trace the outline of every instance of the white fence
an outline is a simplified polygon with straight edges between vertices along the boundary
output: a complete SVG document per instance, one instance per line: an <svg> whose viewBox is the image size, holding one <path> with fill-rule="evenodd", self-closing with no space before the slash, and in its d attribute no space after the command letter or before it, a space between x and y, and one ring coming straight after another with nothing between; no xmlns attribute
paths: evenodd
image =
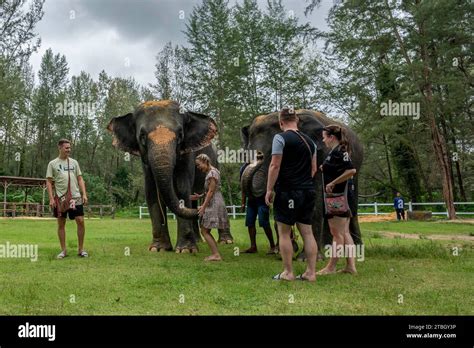
<svg viewBox="0 0 474 348"><path fill-rule="evenodd" d="M394 207L393 203L381 203L376 202L372 203L362 203L358 204L358 207L373 207L375 212L358 212L358 215L385 215L390 213L383 212L379 212L378 208L382 206L387 206ZM408 211L413 211L413 206L441 206L445 207L446 206L444 202L436 202L418 203L414 203L410 201L408 204ZM474 215L474 211L470 212L462 212L456 210L456 215ZM474 205L474 202L454 202L454 205ZM447 210L443 212L432 212L433 215L444 215L448 216L448 212Z"/></svg>
<svg viewBox="0 0 474 348"><path fill-rule="evenodd" d="M360 203L358 206L359 208L364 207L373 207L373 212L358 212L359 215L385 215L391 213L381 212L379 211L379 207L389 206L393 208L393 203L382 203L375 202L371 203ZM234 206L228 206L226 207L229 214L234 220L238 216L245 216L245 213L240 212L241 207L233 205ZM413 211L413 206L445 206L445 202L422 203L418 203L408 202L408 211ZM148 209L146 206L139 206L139 216L141 220L145 216L149 216ZM455 206L458 205L474 205L474 202L454 202ZM456 215L474 215L474 211L472 212L466 212L456 211ZM432 212L433 215L444 215L448 216L448 211L442 212ZM176 215L169 212L166 214L176 220Z"/></svg>

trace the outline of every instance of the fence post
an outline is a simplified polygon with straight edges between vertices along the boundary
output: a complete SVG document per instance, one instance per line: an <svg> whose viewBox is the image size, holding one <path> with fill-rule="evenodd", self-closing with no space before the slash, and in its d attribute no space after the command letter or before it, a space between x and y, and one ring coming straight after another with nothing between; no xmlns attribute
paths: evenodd
<svg viewBox="0 0 474 348"><path fill-rule="evenodd" d="M139 219L142 219L142 208L143 207L139 206Z"/></svg>
<svg viewBox="0 0 474 348"><path fill-rule="evenodd" d="M409 203L409 211L412 212L413 210L412 201L409 201L408 205Z"/></svg>
<svg viewBox="0 0 474 348"><path fill-rule="evenodd" d="M378 211L377 202L374 202L374 207L375 215L377 216L378 215Z"/></svg>
<svg viewBox="0 0 474 348"><path fill-rule="evenodd" d="M235 220L236 218L236 212L235 205L233 205L232 208L233 219Z"/></svg>

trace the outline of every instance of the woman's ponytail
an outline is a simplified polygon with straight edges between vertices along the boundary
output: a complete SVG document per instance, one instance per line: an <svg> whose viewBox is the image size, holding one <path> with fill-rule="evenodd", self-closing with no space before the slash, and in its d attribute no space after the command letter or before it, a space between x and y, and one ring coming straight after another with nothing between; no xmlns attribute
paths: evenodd
<svg viewBox="0 0 474 348"><path fill-rule="evenodd" d="M327 132L330 135L334 135L338 140L340 144L341 150L341 151L349 153L350 156L351 154L351 145L348 138L347 131L345 128L338 125L328 125L323 128L323 130Z"/></svg>

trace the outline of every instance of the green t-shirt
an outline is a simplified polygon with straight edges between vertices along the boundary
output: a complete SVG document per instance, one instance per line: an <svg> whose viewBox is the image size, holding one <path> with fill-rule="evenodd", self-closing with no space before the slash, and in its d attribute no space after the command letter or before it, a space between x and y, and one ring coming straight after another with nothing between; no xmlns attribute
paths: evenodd
<svg viewBox="0 0 474 348"><path fill-rule="evenodd" d="M82 175L79 164L75 159L69 158L69 169L67 159L63 160L59 158L59 157L49 162L46 174L46 178L53 178L56 194L60 197L67 192L68 184L68 170L70 173L70 185L72 198L76 199L76 204L82 204L81 200L82 201L77 178Z"/></svg>

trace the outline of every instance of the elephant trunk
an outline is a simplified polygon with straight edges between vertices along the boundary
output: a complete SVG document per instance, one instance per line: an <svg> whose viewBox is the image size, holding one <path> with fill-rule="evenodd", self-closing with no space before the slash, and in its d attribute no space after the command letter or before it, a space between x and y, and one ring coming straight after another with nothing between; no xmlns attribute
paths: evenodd
<svg viewBox="0 0 474 348"><path fill-rule="evenodd" d="M251 197L259 197L266 193L266 171L263 166L264 162L263 160L259 160L252 163L246 167L242 175L241 181L241 185L242 189L246 196Z"/></svg>
<svg viewBox="0 0 474 348"><path fill-rule="evenodd" d="M157 187L164 200L167 207L177 216L189 219L195 218L198 214L197 209L192 209L185 207L185 200L179 200L176 194L174 184L174 172L176 161L176 140L169 141L171 142L157 144L150 142L148 153L150 166L151 166Z"/></svg>

